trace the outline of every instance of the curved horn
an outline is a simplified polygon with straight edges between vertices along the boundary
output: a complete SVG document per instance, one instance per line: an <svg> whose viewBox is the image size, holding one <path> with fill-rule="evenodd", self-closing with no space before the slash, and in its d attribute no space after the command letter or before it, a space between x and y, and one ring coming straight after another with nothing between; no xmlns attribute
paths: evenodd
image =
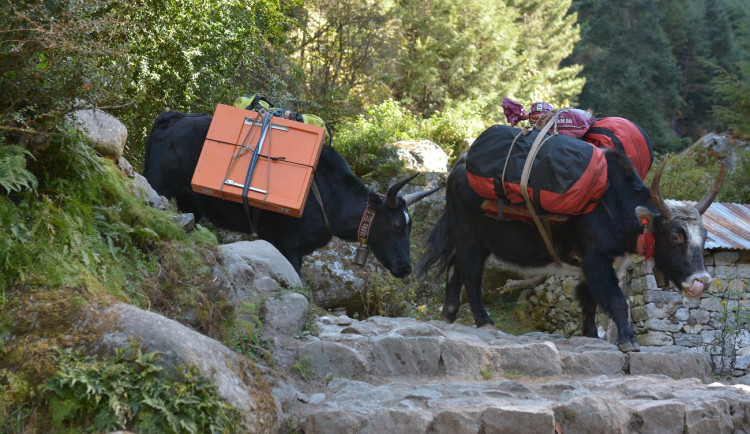
<svg viewBox="0 0 750 434"><path fill-rule="evenodd" d="M725 173L725 164L722 160L721 165L720 173L713 186L695 206L701 215L708 209L718 194L723 182Z"/></svg>
<svg viewBox="0 0 750 434"><path fill-rule="evenodd" d="M661 165L657 171L652 181L651 186L651 197L652 201L658 210L666 220L670 220L670 211L668 206L664 200L660 192L659 187L661 176L664 168L669 157L669 154L667 154L664 159Z"/></svg>
<svg viewBox="0 0 750 434"><path fill-rule="evenodd" d="M394 184L388 189L386 196L386 205L390 208L398 208L398 193L406 184L420 174L418 172Z"/></svg>
<svg viewBox="0 0 750 434"><path fill-rule="evenodd" d="M439 185L432 189L419 192L412 193L404 196L404 200L406 201L406 205L407 207L413 204L422 199L423 199L439 190L445 186L443 185Z"/></svg>

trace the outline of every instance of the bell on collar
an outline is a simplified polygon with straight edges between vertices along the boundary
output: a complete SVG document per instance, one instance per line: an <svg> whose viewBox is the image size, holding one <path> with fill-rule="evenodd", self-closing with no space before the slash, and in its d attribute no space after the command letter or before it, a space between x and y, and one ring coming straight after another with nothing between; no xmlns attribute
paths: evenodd
<svg viewBox="0 0 750 434"><path fill-rule="evenodd" d="M658 268L654 267L653 269L653 273L658 287L660 288L664 288L668 286L669 286L669 282L665 275Z"/></svg>
<svg viewBox="0 0 750 434"><path fill-rule="evenodd" d="M366 265L367 260L369 253L369 247L366 245L361 243L357 248L355 256L354 263L360 266Z"/></svg>

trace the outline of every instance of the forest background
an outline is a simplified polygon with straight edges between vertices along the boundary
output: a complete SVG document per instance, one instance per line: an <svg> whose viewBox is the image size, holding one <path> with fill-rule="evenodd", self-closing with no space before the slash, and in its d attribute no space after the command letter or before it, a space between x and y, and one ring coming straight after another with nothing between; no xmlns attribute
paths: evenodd
<svg viewBox="0 0 750 434"><path fill-rule="evenodd" d="M103 108L121 119L129 129L126 157L140 169L144 144L154 118L166 109L211 113L217 103L231 104L237 96L258 93L290 109L317 114L329 122L339 139L334 141L361 177L368 174L385 152L381 147L387 140L429 137L454 154L460 140L475 135L491 124L504 122L500 101L507 96L526 105L544 100L556 107L569 106L591 109L596 116L621 116L632 120L647 130L658 153L682 150L708 131L731 131L740 136L750 135L750 4L742 0L649 0L627 1L577 0L470 0L455 2L448 0L172 0L90 0L27 2L3 1L0 36L0 126L7 133L56 131L64 114L82 106Z"/></svg>

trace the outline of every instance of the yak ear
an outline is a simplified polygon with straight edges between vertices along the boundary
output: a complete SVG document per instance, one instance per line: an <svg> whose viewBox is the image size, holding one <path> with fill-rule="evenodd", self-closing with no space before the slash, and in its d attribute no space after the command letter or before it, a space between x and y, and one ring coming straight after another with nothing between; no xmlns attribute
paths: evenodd
<svg viewBox="0 0 750 434"><path fill-rule="evenodd" d="M661 215L653 212L647 208L642 206L639 206L634 210L640 224L645 226L650 232L655 232L661 221Z"/></svg>

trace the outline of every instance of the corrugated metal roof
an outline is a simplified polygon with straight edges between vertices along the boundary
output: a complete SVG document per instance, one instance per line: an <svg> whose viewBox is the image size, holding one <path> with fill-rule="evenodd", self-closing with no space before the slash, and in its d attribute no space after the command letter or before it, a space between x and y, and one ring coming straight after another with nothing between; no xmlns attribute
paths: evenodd
<svg viewBox="0 0 750 434"><path fill-rule="evenodd" d="M705 245L705 249L739 249L750 250L750 205L745 204L723 203L717 203L715 201L703 215L703 221L709 234ZM667 204L671 206L680 205L695 205L696 202L688 201L682 201L667 199Z"/></svg>

